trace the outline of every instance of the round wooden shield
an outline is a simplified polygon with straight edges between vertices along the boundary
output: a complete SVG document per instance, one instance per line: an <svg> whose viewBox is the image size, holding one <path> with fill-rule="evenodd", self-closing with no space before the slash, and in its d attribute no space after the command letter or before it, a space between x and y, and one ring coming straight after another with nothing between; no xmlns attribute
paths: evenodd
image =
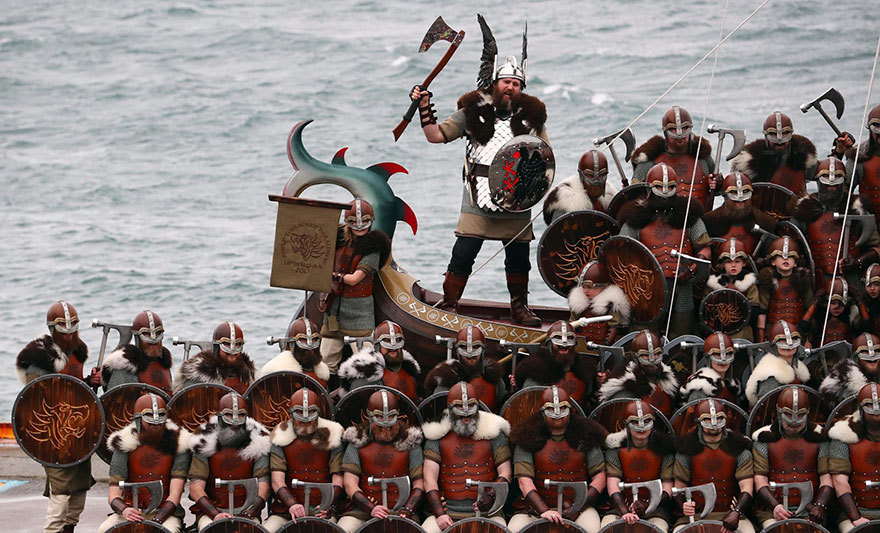
<svg viewBox="0 0 880 533"><path fill-rule="evenodd" d="M682 335L666 343L663 348L663 361L670 366L675 374L679 384L685 383L688 377L696 371L698 363L702 356L704 341L702 338L692 335Z"/></svg>
<svg viewBox="0 0 880 533"><path fill-rule="evenodd" d="M248 402L251 417L271 430L279 423L290 418L288 410L288 403L291 396L299 389L305 387L314 393L319 399L320 416L326 419L332 419L334 410L332 401L326 389L316 380L311 377L301 373L289 371L274 372L260 378L251 385L243 396Z"/></svg>
<svg viewBox="0 0 880 533"><path fill-rule="evenodd" d="M837 422L844 419L858 410L857 395L852 395L835 406L825 423L825 428L830 428Z"/></svg>
<svg viewBox="0 0 880 533"><path fill-rule="evenodd" d="M520 530L520 533L586 533L586 530L585 530L573 522L568 520L563 520L563 524L559 524L551 522L545 519L540 519L526 526Z"/></svg>
<svg viewBox="0 0 880 533"><path fill-rule="evenodd" d="M650 186L645 183L634 183L620 190L612 199L607 208L607 214L616 220L620 208L626 203L632 200L648 199L650 192Z"/></svg>
<svg viewBox="0 0 880 533"><path fill-rule="evenodd" d="M723 525L721 521L711 520L700 520L686 525L676 533L723 533Z"/></svg>
<svg viewBox="0 0 880 533"><path fill-rule="evenodd" d="M700 305L699 314L701 323L711 331L719 331L729 334L737 332L749 324L751 309L750 303L744 294L734 289L724 289L714 290L704 298Z"/></svg>
<svg viewBox="0 0 880 533"><path fill-rule="evenodd" d="M555 158L549 144L539 137L531 135L519 135L506 142L495 155L488 171L488 181L492 203L509 212L526 212L543 199L552 184L555 173Z"/></svg>
<svg viewBox="0 0 880 533"><path fill-rule="evenodd" d="M206 423L217 411L220 398L230 392L234 392L231 388L221 385L205 383L188 386L174 395L167 404L168 417L179 426L191 432L195 431L202 423Z"/></svg>
<svg viewBox="0 0 880 533"><path fill-rule="evenodd" d="M543 403L542 397L543 393L548 387L542 386L535 386L522 389L511 395L502 407L499 414L508 421L513 429L521 422L542 409ZM581 415L585 415L584 411L578 403L572 399L570 399L574 409Z"/></svg>
<svg viewBox="0 0 880 533"><path fill-rule="evenodd" d="M615 433L625 429L626 421L624 414L626 406L633 400L626 398L619 398L617 399L607 400L598 406L590 413L589 418L593 419L600 423L609 433ZM673 431L672 426L668 419L655 407L651 405L655 419L655 428L663 427L667 434L673 435Z"/></svg>
<svg viewBox="0 0 880 533"><path fill-rule="evenodd" d="M678 409L670 419L675 435L680 436L696 428L697 422L695 416L696 406L704 399L698 399L687 403ZM727 422L726 427L745 435L746 428L748 417L747 413L740 407L726 400L722 400L716 398L714 402L723 404L725 408L727 416Z"/></svg>
<svg viewBox="0 0 880 533"><path fill-rule="evenodd" d="M70 467L88 460L98 447L104 433L104 413L97 396L81 379L62 374L48 374L35 379L25 386L15 400L12 412L12 422L15 439L23 451L37 462L49 467Z"/></svg>
<svg viewBox="0 0 880 533"><path fill-rule="evenodd" d="M336 524L328 520L310 516L300 518L295 522L288 522L276 531L276 533L345 533L345 531Z"/></svg>
<svg viewBox="0 0 880 533"><path fill-rule="evenodd" d="M643 520L639 520L632 524L628 524L623 520L617 520L609 524L599 530L599 533L666 533L666 531L661 529L653 523Z"/></svg>
<svg viewBox="0 0 880 533"><path fill-rule="evenodd" d="M200 533L268 533L268 530L258 523L241 517L233 517L213 521L211 524L200 530Z"/></svg>
<svg viewBox="0 0 880 533"><path fill-rule="evenodd" d="M853 528L849 533L880 533L880 520L871 520L869 522Z"/></svg>
<svg viewBox="0 0 880 533"><path fill-rule="evenodd" d="M116 525L107 530L107 533L171 533L168 529L157 523L152 521L144 521L142 522L124 522Z"/></svg>
<svg viewBox="0 0 880 533"><path fill-rule="evenodd" d="M618 224L609 216L601 212L589 210L568 213L559 218L546 228L540 239L538 247L538 268L546 284L556 293L567 298L570 291L576 286L579 275L586 264L598 258L599 250L603 242L612 236L617 234L619 230Z"/></svg>
<svg viewBox="0 0 880 533"><path fill-rule="evenodd" d="M468 518L457 521L451 526L443 531L443 533L511 533L507 527L502 526L498 523L486 518Z"/></svg>
<svg viewBox="0 0 880 533"><path fill-rule="evenodd" d="M764 529L761 533L829 533L827 529L821 526L804 519L787 519L773 524ZM873 525L880 532L880 520ZM861 527L869 526L870 522ZM854 529L850 531L855 531L855 527Z"/></svg>
<svg viewBox="0 0 880 533"><path fill-rule="evenodd" d="M786 208L789 200L795 197L794 193L785 187L775 184L767 182L760 182L756 183L752 183L753 192L752 201L753 206L772 215L781 220L787 220L791 217Z"/></svg>
<svg viewBox="0 0 880 533"><path fill-rule="evenodd" d="M776 404L779 396L786 388L793 386L799 388L799 396L804 395L809 396L810 406L809 423L824 424L827 418L827 413L823 408L818 391L803 385L785 385L777 388L769 392L759 399L749 414L746 429L746 435L751 436L756 431L765 426L775 423L777 419Z"/></svg>
<svg viewBox="0 0 880 533"><path fill-rule="evenodd" d="M356 530L356 533L425 533L424 529L414 521L397 516L391 515L384 519L374 518L364 523L360 528Z"/></svg>
<svg viewBox="0 0 880 533"><path fill-rule="evenodd" d="M105 428L101 443L97 450L98 456L109 464L113 454L106 447L105 443L110 434L123 428L133 421L133 409L135 401L142 395L146 393L152 393L164 399L167 404L170 399L169 395L157 387L141 383L125 383L112 388L99 398L105 414Z"/></svg>
<svg viewBox="0 0 880 533"><path fill-rule="evenodd" d="M659 264L657 260L647 247L637 240L622 236L613 236L602 244L599 254L599 260L603 261L614 284L620 287L630 301L633 321L643 323L649 323L656 319L662 312L665 300L666 282Z"/></svg>
<svg viewBox="0 0 880 533"><path fill-rule="evenodd" d="M356 388L341 398L336 406L335 420L345 428L362 422L366 417L365 410L370 396L377 391L385 390L397 397L398 403L399 416L405 416L410 426L419 426L424 423L418 408L413 401L399 391L390 387L377 385L370 385Z"/></svg>
<svg viewBox="0 0 880 533"><path fill-rule="evenodd" d="M815 265L808 242L800 229L790 221L784 221L779 224L777 228L777 233L781 236L788 236L792 239L796 240L801 253L801 258L799 262L813 274L815 280Z"/></svg>
<svg viewBox="0 0 880 533"><path fill-rule="evenodd" d="M439 421L447 410L447 392L438 392L425 399L419 404L418 409L424 422L434 422ZM491 412L489 408L481 401L478 404L479 409L486 412Z"/></svg>

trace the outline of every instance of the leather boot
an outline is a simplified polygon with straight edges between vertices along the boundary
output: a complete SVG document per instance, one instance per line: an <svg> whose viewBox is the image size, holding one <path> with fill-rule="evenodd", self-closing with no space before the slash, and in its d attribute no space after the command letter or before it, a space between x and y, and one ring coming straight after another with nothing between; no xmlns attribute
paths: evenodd
<svg viewBox="0 0 880 533"><path fill-rule="evenodd" d="M460 275L450 271L446 271L445 278L443 285L443 298L437 307L445 311L458 312L458 303L463 293L465 287L467 283L468 277Z"/></svg>
<svg viewBox="0 0 880 533"><path fill-rule="evenodd" d="M528 300L528 281L529 277L527 273L507 273L507 284L511 299L511 319L516 323L531 327L537 327L541 325L541 320L527 308Z"/></svg>
<svg viewBox="0 0 880 533"><path fill-rule="evenodd" d="M61 533L74 533L74 531L75 525L70 524L66 524L61 531Z"/></svg>

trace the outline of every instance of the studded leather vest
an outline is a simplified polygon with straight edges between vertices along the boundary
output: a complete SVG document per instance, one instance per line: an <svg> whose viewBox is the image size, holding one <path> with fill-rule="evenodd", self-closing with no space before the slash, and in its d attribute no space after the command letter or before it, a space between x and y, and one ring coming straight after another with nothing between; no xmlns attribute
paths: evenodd
<svg viewBox="0 0 880 533"><path fill-rule="evenodd" d="M817 471L819 444L809 442L802 438L798 439L790 439L782 437L778 441L770 443L768 447L769 473L769 480L780 483L809 481L813 484L814 495L818 489L819 483ZM800 502L800 494L796 491L790 491L789 496L789 506L797 506ZM781 488L773 492L780 504L783 500Z"/></svg>
<svg viewBox="0 0 880 533"><path fill-rule="evenodd" d="M793 286L790 278L780 278L775 292L770 300L767 319L767 324L773 324L780 320L784 320L790 323L797 324L801 319L804 312L804 308L802 296Z"/></svg>
<svg viewBox="0 0 880 533"><path fill-rule="evenodd" d="M412 400L417 403L416 388L416 384L414 378L402 368L396 371L391 370L386 367L383 372L383 376L382 381L383 385L393 388L401 392Z"/></svg>
<svg viewBox="0 0 880 533"><path fill-rule="evenodd" d="M325 483L332 481L329 469L330 451L316 448L309 440L296 438L289 445L283 448L287 469L285 473L285 485L289 487L292 479L297 479L304 482ZM271 511L275 513L283 513L289 510L277 497L272 503ZM305 498L304 489L298 487L291 490L298 503L304 504ZM316 505L320 503L316 491L312 491L309 505Z"/></svg>
<svg viewBox="0 0 880 533"><path fill-rule="evenodd" d="M713 512L729 511L732 499L739 494L739 486L735 477L737 458L723 451L720 447L714 450L704 445L703 451L691 457L691 486L714 482L716 490L717 497ZM697 505L697 512L701 512L704 501L702 494L694 493L694 500Z"/></svg>
<svg viewBox="0 0 880 533"><path fill-rule="evenodd" d="M858 506L863 508L880 509L880 490L866 487L866 480L880 481L880 443L864 438L858 442L849 446L852 471L850 478L850 483L853 495Z"/></svg>
<svg viewBox="0 0 880 533"><path fill-rule="evenodd" d="M863 163L863 176L859 184L859 190L860 196L870 212L877 214L880 207L880 154L875 154Z"/></svg>
<svg viewBox="0 0 880 533"><path fill-rule="evenodd" d="M568 392L571 397L580 404L583 404L586 388L586 384L571 371L567 371L556 385Z"/></svg>
<svg viewBox="0 0 880 533"><path fill-rule="evenodd" d="M482 376L477 376L468 382L473 385L476 393L475 395L478 400L483 402L492 412L495 412L498 406L496 400L497 388L495 384L488 381Z"/></svg>
<svg viewBox="0 0 880 533"><path fill-rule="evenodd" d="M678 196L687 197L689 187L693 180L693 188L692 197L700 202L706 210L710 210L709 200L710 196L709 185L709 179L703 172L702 165L696 163L696 173L691 180L697 158L690 154L672 154L665 152L654 159L653 164L665 163L676 172L679 182L677 193Z"/></svg>
<svg viewBox="0 0 880 533"><path fill-rule="evenodd" d="M543 448L534 455L535 486L538 493L548 507L555 509L557 505L557 491L556 487L545 488L544 480L574 482L589 481L585 453L572 448L566 440L555 441L551 438L547 440Z"/></svg>
<svg viewBox="0 0 880 533"><path fill-rule="evenodd" d="M366 482L370 476L377 478L402 477L409 474L409 452L397 450L392 443L381 443L373 441L358 450L361 466L360 488L366 496L376 502L382 502L382 493L380 485L370 485ZM389 506L393 506L399 496L398 488L392 484L387 487L387 494Z"/></svg>
<svg viewBox="0 0 880 533"><path fill-rule="evenodd" d="M336 251L334 262L334 271L350 274L355 272L362 256L355 254L353 246L341 246ZM372 293L373 275L366 275L362 281L355 285L342 284L342 297L354 298L370 296Z"/></svg>
<svg viewBox="0 0 880 533"><path fill-rule="evenodd" d="M65 366L59 373L72 376L78 379L83 379L83 375L84 365L74 354L69 354L67 362Z"/></svg>
<svg viewBox="0 0 880 533"><path fill-rule="evenodd" d="M139 382L155 386L170 395L173 395L172 386L172 379L170 369L163 366L158 360L154 360L147 365L142 371L138 372L137 376Z"/></svg>
<svg viewBox="0 0 880 533"><path fill-rule="evenodd" d="M210 475L206 482L206 493L212 503L222 511L228 510L229 504L229 493L227 487L216 487L215 482L216 477L223 480L239 480L253 477L254 460L244 460L238 453L239 449L231 448L223 448L209 458ZM235 507L243 505L246 500L246 489L241 486L235 486L233 494L233 502ZM191 509L195 514L202 514L201 510L196 504L198 511Z"/></svg>
<svg viewBox="0 0 880 533"><path fill-rule="evenodd" d="M676 258L672 257L671 251L678 248L681 241L682 233L686 233L687 229L677 229L671 226L664 220L657 218L640 230L639 235L639 240L646 245L658 261L665 277L672 278L676 276ZM689 236L685 234L684 244L681 251L686 254L693 253Z"/></svg>
<svg viewBox="0 0 880 533"><path fill-rule="evenodd" d="M786 165L783 165L777 169L771 178L770 182L785 187L797 196L803 196L806 192L805 175L805 171L797 171Z"/></svg>
<svg viewBox="0 0 880 533"><path fill-rule="evenodd" d="M639 449L633 447L627 448L622 445L618 450L622 473L622 481L629 483L649 481L660 478L663 457L649 448ZM646 502L650 501L650 492L645 488L639 488L639 499ZM633 503L632 491L623 491L627 505Z"/></svg>
<svg viewBox="0 0 880 533"><path fill-rule="evenodd" d="M156 447L146 444L142 444L128 454L128 482L143 482L160 480L162 482L163 500L168 497L171 471L175 456L161 452ZM150 491L146 488L140 488L138 492L138 509L145 509L150 506L151 500ZM129 505L133 505L133 495L131 489L123 489L122 499Z"/></svg>
<svg viewBox="0 0 880 533"><path fill-rule="evenodd" d="M806 238L809 242L810 249L815 265L816 271L830 278L835 268L835 258L841 237L842 219L834 219L833 213L825 212L807 226ZM851 233L848 245L848 252L850 257L859 257L858 249L855 245L858 235Z"/></svg>
<svg viewBox="0 0 880 533"><path fill-rule="evenodd" d="M673 401L672 397L656 385L652 385L653 391L648 395L640 399L646 402L661 411L668 419L673 414Z"/></svg>
<svg viewBox="0 0 880 533"><path fill-rule="evenodd" d="M477 440L460 436L453 431L449 431L439 442L441 459L439 481L441 494L448 500L477 500L477 487L466 488L465 483L468 478L477 481L493 481L498 477L490 440Z"/></svg>
<svg viewBox="0 0 880 533"><path fill-rule="evenodd" d="M725 239L736 238L738 242L742 242L746 253L751 255L759 241L745 225L736 225L732 224L726 233L718 237Z"/></svg>
<svg viewBox="0 0 880 533"><path fill-rule="evenodd" d="M828 343L842 340L849 342L853 340L850 331L849 325L838 317L829 314L828 319L827 326L825 330L825 343ZM848 309L843 312L848 314ZM821 336L821 331L816 332Z"/></svg>

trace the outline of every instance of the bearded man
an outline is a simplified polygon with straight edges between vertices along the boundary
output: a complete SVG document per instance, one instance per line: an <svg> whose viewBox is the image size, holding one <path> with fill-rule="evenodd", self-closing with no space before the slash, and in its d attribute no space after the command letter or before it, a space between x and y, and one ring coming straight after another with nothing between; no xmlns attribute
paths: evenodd
<svg viewBox="0 0 880 533"><path fill-rule="evenodd" d="M634 337L629 347L635 356L635 360L629 361L623 369L608 379L599 390L599 401L603 402L611 399L624 398L640 399L655 407L667 417L671 417L676 403L679 385L671 367L662 361L663 346L658 335L650 330L643 330Z"/></svg>
<svg viewBox="0 0 880 533"><path fill-rule="evenodd" d="M580 405L594 389L596 377L595 367L584 357L578 357L574 348L577 342L574 326L567 321L556 321L547 331L547 348L543 348L536 354L527 358L517 365L513 383L520 384L522 388L534 386L547 386L556 385L563 389Z"/></svg>
<svg viewBox="0 0 880 533"><path fill-rule="evenodd" d="M370 385L383 385L396 389L418 404L417 379L421 369L414 357L404 348L405 342L402 328L394 322L387 320L379 324L372 333L372 345L366 346L343 363L339 368L339 376L343 383L343 391L349 391L361 386Z"/></svg>
<svg viewBox="0 0 880 533"><path fill-rule="evenodd" d="M319 331L312 321L304 317L300 317L293 321L288 328L285 350L265 364L261 370L262 376L275 372L290 371L302 373L313 378L326 388L330 377L329 367L324 363L320 352L321 338Z"/></svg>
<svg viewBox="0 0 880 533"><path fill-rule="evenodd" d="M855 356L854 358L842 358L829 372L820 385L819 392L829 405L836 405L853 395L857 394L866 383L880 381L880 337L870 333L863 333L855 338L852 343L852 350Z"/></svg>
<svg viewBox="0 0 880 533"><path fill-rule="evenodd" d="M855 162L856 148L852 147L846 149L845 154L847 159L846 168L846 176L853 176L859 187L859 192L865 203L869 212L880 215L880 104L872 108L868 115L866 127L869 131L869 139L863 142L858 151L858 160Z"/></svg>
<svg viewBox="0 0 880 533"><path fill-rule="evenodd" d="M774 232L779 221L772 215L755 207L752 202L753 190L751 180L744 174L740 172L733 172L724 178L720 188L724 198L724 203L719 207L704 214L703 218L709 237L726 239L735 238L744 245L744 250L747 255L752 255L759 241L753 231L755 225L769 232Z"/></svg>
<svg viewBox="0 0 880 533"><path fill-rule="evenodd" d="M242 329L238 324L228 321L219 324L215 329L212 336L213 346L212 351L205 350L188 359L181 364L174 382L174 389L175 393L190 385L200 383L210 383L228 386L242 395L257 377L255 364L249 356L243 351L244 341Z"/></svg>
<svg viewBox="0 0 880 533"><path fill-rule="evenodd" d="M123 383L145 383L156 387L172 395L172 380L171 369L173 362L171 352L163 346L164 330L162 321L158 313L146 310L137 315L132 322L133 344L126 345L110 353L104 360L101 370L102 385L105 391Z"/></svg>
<svg viewBox="0 0 880 533"><path fill-rule="evenodd" d="M577 174L571 175L551 190L544 203L543 214L545 223L549 225L558 218L568 213L578 211L593 210L605 213L611 201L618 191L613 185L607 182L608 170L608 162L606 156L596 149L592 149L583 153L579 160Z"/></svg>

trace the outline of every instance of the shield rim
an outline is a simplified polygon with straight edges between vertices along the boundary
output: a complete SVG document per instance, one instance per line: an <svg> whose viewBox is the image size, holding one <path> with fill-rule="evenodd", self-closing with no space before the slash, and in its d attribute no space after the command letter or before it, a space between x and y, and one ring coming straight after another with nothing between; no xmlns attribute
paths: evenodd
<svg viewBox="0 0 880 533"><path fill-rule="evenodd" d="M661 529L660 527L646 520L640 519L634 523L652 528L657 533L666 533L666 531ZM597 533L605 533L613 527L622 524L620 523L626 524L625 520L619 519L608 524L600 529Z"/></svg>
<svg viewBox="0 0 880 533"><path fill-rule="evenodd" d="M687 523L680 529L678 533L685 531L699 525L704 525L708 524L717 526L723 528L723 522L716 520L695 520L695 523Z"/></svg>
<svg viewBox="0 0 880 533"><path fill-rule="evenodd" d="M69 468L80 464L90 459L92 455L96 452L102 441L106 422L103 407L98 396L85 382L67 374L53 373L49 373L38 377L27 384L20 390L13 404L12 411L12 421L13 433L17 444L29 457L42 465L53 468ZM63 379L71 381L82 387L90 393L99 411L101 423L101 438L99 438L88 453L82 458L74 462L60 465L52 463L48 463L38 458L22 445L21 439L17 425L13 419L23 394L27 390L34 384L38 382L53 379L60 376Z"/></svg>
<svg viewBox="0 0 880 533"><path fill-rule="evenodd" d="M551 386L529 386L531 387L526 387L519 390L510 395L499 410L498 415L507 420L507 419L504 415L511 403L516 397L524 395L528 392L539 391L543 392ZM575 410L582 416L586 416L584 411L577 401L572 398L568 399L572 404Z"/></svg>
<svg viewBox="0 0 880 533"><path fill-rule="evenodd" d="M167 405L171 398L166 392L153 385L142 383L121 383L105 391L99 398L103 409L103 399L118 389L125 388L138 388L147 389L146 392L155 394L163 398ZM110 435L106 433L102 438L96 453L105 463L109 465L112 458L112 451L108 459L101 454L101 449L106 450L106 438ZM105 418L105 432L107 431L107 424ZM105 409L105 417L107 413Z"/></svg>
<svg viewBox="0 0 880 533"><path fill-rule="evenodd" d="M520 530L520 533L528 533L532 529L540 525L551 523L548 519L540 518L539 519L527 525ZM563 525L567 527L568 530L580 533L587 533L587 531L579 526L574 522L563 518Z"/></svg>
<svg viewBox="0 0 880 533"><path fill-rule="evenodd" d="M432 394L424 399L417 405L417 409L418 409L423 420L427 421L426 417L421 412L423 406L427 406L429 401L436 401L437 399L444 398L448 395L448 391L443 391ZM484 402L478 400L478 409L482 411L491 413L492 412Z"/></svg>
<svg viewBox="0 0 880 533"><path fill-rule="evenodd" d="M610 399L597 405L589 414L589 418L596 419L596 415L598 411L606 406L618 403L628 403L639 398L616 398L614 399ZM674 436L675 434L671 423L667 417L652 404L648 403L648 405L652 408L655 419L662 420L670 436Z"/></svg>
<svg viewBox="0 0 880 533"><path fill-rule="evenodd" d="M699 403L708 398L700 398L688 402L680 406L669 419L670 424L674 425L675 421L679 416L683 416L690 407ZM734 409L740 414L744 423L746 423L748 419L748 413L737 405L727 400L716 398L711 398L717 402L721 402L725 407ZM743 428L743 434L745 434L746 425Z"/></svg>
<svg viewBox="0 0 880 533"><path fill-rule="evenodd" d="M756 413L759 407L768 402L770 397L778 392L790 387L795 387L808 393L811 399L812 406L811 410L819 410L821 406L821 396L817 390L802 384L789 385L783 385L769 391L761 397L749 411L748 418L746 425L746 434L751 438L752 433L758 429L753 427L753 422L756 417Z"/></svg>
<svg viewBox="0 0 880 533"><path fill-rule="evenodd" d="M610 216L600 211L592 210L581 210L566 213L558 218L545 228L538 243L536 255L536 260L538 269L545 284L554 292L565 298L568 298L568 293L563 291L556 285L551 283L547 275L544 271L542 259L543 253L545 249L544 244L545 240L552 229L559 223L565 219L577 216L581 216L585 213L599 215L599 218L604 218L613 225L614 230L608 238L609 239L615 236L619 233L620 225Z"/></svg>
<svg viewBox="0 0 880 533"><path fill-rule="evenodd" d="M253 525L259 533L269 533L268 530L259 523L255 521L236 516L233 517L225 518L211 522L212 523L201 530L201 532L210 533L212 527L218 524L229 523L245 523L248 525Z"/></svg>
<svg viewBox="0 0 880 533"><path fill-rule="evenodd" d="M514 210L503 206L496 202L494 196L490 195L490 202L499 208L504 212L513 213L520 213L527 212L542 201L550 191L555 180L556 166L556 157L550 144L543 139L535 135L524 134L515 136L503 144L493 156L489 169L487 179L491 187L493 172L494 169L501 165L499 158L502 152L510 145L524 143L527 141L536 142L540 144L542 148L548 151L551 160L545 171L545 179L548 171L551 173L547 188L540 198L526 208Z"/></svg>
<svg viewBox="0 0 880 533"><path fill-rule="evenodd" d="M486 524L490 525L485 530L495 533L512 533L510 529L485 517L471 517L456 521L449 527L442 531L442 533L453 533L457 527L459 527L463 524L478 522L482 524Z"/></svg>
<svg viewBox="0 0 880 533"><path fill-rule="evenodd" d="M412 520L408 519L398 516L389 514L386 518L382 519L378 518L372 518L361 525L354 533L360 533L366 529L370 525L377 522L381 522L386 520L397 521L402 521L406 523L411 524L415 528L414 532L415 531L422 533L427 533L421 525Z"/></svg>
<svg viewBox="0 0 880 533"><path fill-rule="evenodd" d="M650 187L647 183L641 182L631 183L630 185L619 190L611 200L608 205L606 211L608 215L615 219L621 207L629 198L622 193L627 192L634 192L640 189L644 189L649 196L650 194ZM615 201L617 198L621 198L621 200Z"/></svg>
<svg viewBox="0 0 880 533"><path fill-rule="evenodd" d="M290 526L296 526L300 524L312 522L316 522L329 527L338 533L346 533L339 525L328 520L319 518L314 516L306 516L297 519L297 522L289 521L283 524L275 533L292 533L293 530L287 531Z"/></svg>
<svg viewBox="0 0 880 533"><path fill-rule="evenodd" d="M741 330L750 324L751 316L751 306L746 296L737 290L728 288L724 288L720 289L717 289L709 293L701 300L699 310L699 319L701 325L714 331L721 331L726 334L730 335ZM712 296L723 291L729 291L738 295L741 300L745 302L746 314L741 326L737 329L732 331L720 330L715 330L709 327L709 326L704 319L704 310L708 299Z"/></svg>
<svg viewBox="0 0 880 533"><path fill-rule="evenodd" d="M661 316L665 313L667 306L667 295L669 288L659 263L653 253L642 243L634 238L622 235L615 235L608 238L601 246L598 255L599 260L608 265L604 259L605 249L612 242L628 242L633 243L642 248L646 255L646 257L650 257L656 274L662 282L663 288L663 301L658 312L649 320L641 320L636 317L634 307L631 316L631 321L637 324L652 324Z"/></svg>
<svg viewBox="0 0 880 533"><path fill-rule="evenodd" d="M270 378L277 378L281 375L291 375L294 377L300 377L305 378L303 381L317 387L317 389L309 387L312 390L316 392L324 398L327 403L330 412L324 414L325 419L335 419L335 406L329 393L317 380L303 373L292 371L278 371L269 373L260 377L251 384L242 396L250 403L250 396L255 386L262 382L266 381Z"/></svg>
<svg viewBox="0 0 880 533"><path fill-rule="evenodd" d="M825 428L830 429L833 425L835 423L850 415L838 416L843 407L847 406L852 403L858 404L857 399L858 395L857 393L849 396L840 402L833 408L826 421ZM859 410L857 406L856 411Z"/></svg>
<svg viewBox="0 0 880 533"><path fill-rule="evenodd" d="M168 418L171 419L171 411L173 403L176 397L180 395L181 397L191 389L215 387L219 388L226 389L226 393L231 392L235 392L233 389L225 385L213 383L196 383L185 387L176 393L172 395L166 405L166 409L168 413ZM182 425L173 419L172 420L176 425Z"/></svg>
<svg viewBox="0 0 880 533"><path fill-rule="evenodd" d="M417 425L420 426L425 424L417 405L408 397L398 390L388 386L382 385L364 385L353 389L339 399L336 405L336 412L334 416L334 420L339 423L345 428L349 427L354 424L359 423L359 421L348 421L344 424L337 418L342 411L341 407L346 398L353 397L354 393L366 389L370 389L374 392L381 390L386 390L397 396L398 400L408 404L410 408L415 414L417 420L409 422L410 427ZM360 412L366 407L366 403L361 409ZM412 423L417 421L417 424Z"/></svg>
<svg viewBox="0 0 880 533"><path fill-rule="evenodd" d="M785 527L786 524L791 524L793 523L801 525L806 525L814 528L817 533L831 533L822 525L813 523L808 520L800 518L790 518L785 520L779 521L763 529L762 533L769 533L781 527ZM871 520L869 522L858 527L867 526L871 524ZM873 527L880 527L880 523L874 523Z"/></svg>
<svg viewBox="0 0 880 533"><path fill-rule="evenodd" d="M150 520L145 520L141 522L132 522L126 521L115 525L108 529L106 533L111 533L118 530L125 526L134 525L146 524L156 528L158 532L163 533L171 533L171 531L160 524L154 521Z"/></svg>

